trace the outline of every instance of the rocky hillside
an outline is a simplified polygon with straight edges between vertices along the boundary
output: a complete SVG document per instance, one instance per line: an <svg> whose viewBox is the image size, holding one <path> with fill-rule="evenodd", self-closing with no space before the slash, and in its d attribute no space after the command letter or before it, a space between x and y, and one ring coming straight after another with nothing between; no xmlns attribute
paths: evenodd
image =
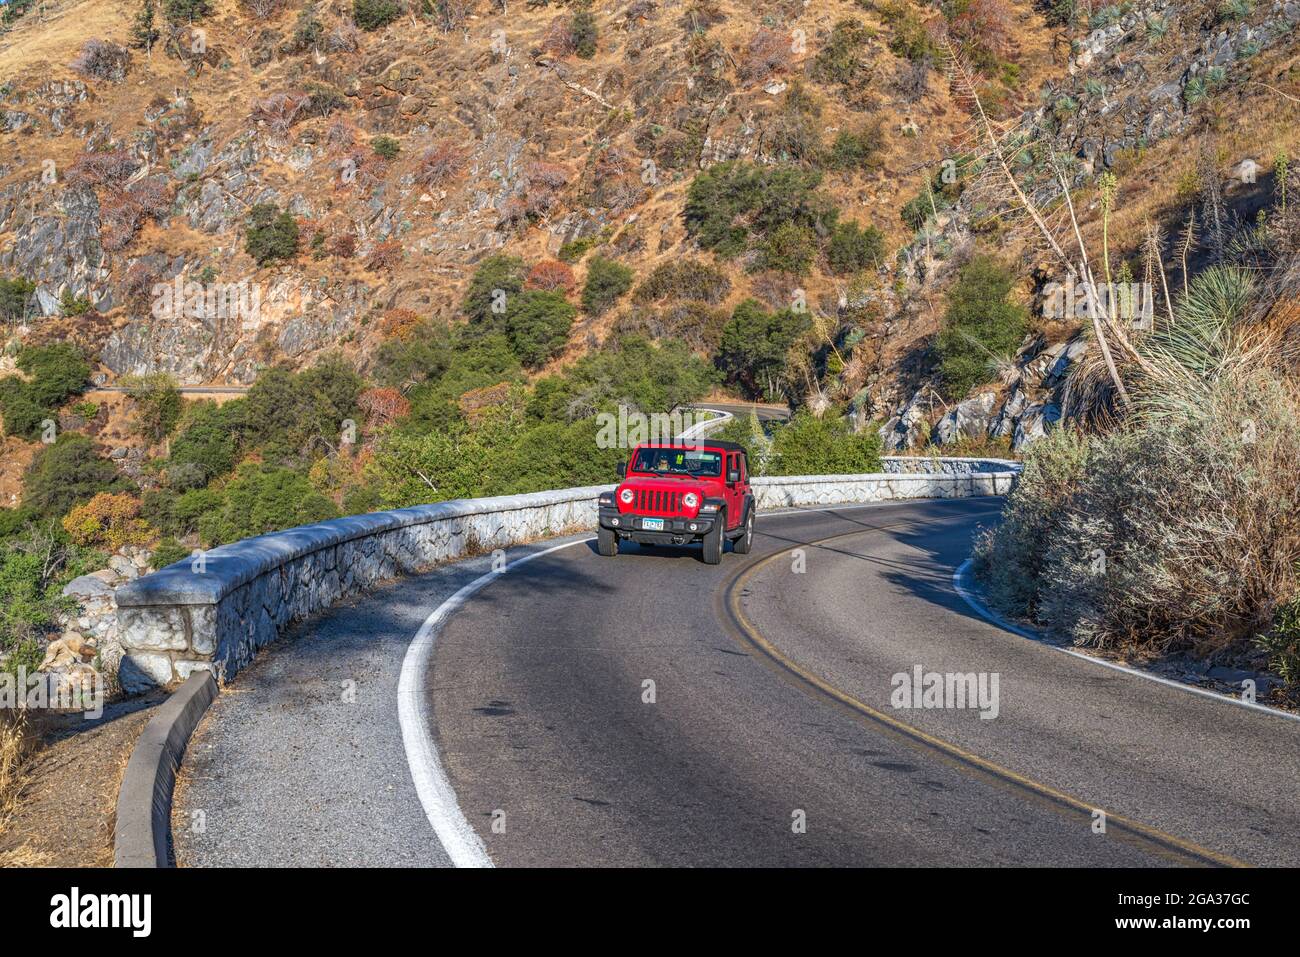
<svg viewBox="0 0 1300 957"><path fill-rule="evenodd" d="M1136 251L1143 222L1154 219L1172 245L1183 214L1203 190L1206 168L1230 186L1239 161L1253 157L1264 175L1243 192L1242 215L1266 190L1271 158L1295 136L1295 3L1076 4L1071 2L788 0L761 5L715 0L596 3L442 0L299 3L295 0L57 0L11 4L0 46L0 272L35 283L25 317L12 318L10 352L18 342L76 339L97 357L99 378L164 371L183 383L248 383L273 363L303 365L340 348L363 369L400 314L460 321L459 305L476 263L501 250L537 264L568 260L580 285L593 253L621 261L642 281L658 266L701 253L683 214L692 178L730 159L814 169L841 218L879 230L884 248L873 270L835 269L823 247L809 262L766 269L761 256L705 257L729 279L716 307L723 316L750 295L775 308L806 302L840 361L830 375L822 355L781 390L816 409L845 402L859 428L880 421L889 446L991 439L1022 445L1062 415L1060 389L1068 363L1088 349L1073 323L1039 323L1000 381L959 407L944 391L931 348L952 270L979 242L1026 265L1019 296L1031 304L1045 277L1028 278L1037 252L1006 209L964 188L973 175L968 110L952 95L941 34L977 63L982 104L1001 129L1070 159L1087 239L1096 233L1095 178L1105 169L1120 176L1114 240ZM548 371L600 346L631 310L583 311ZM250 216L290 217L299 237L290 255L250 245ZM1055 183L1033 159L1017 171L1036 200L1051 203ZM163 286L208 292L198 308L159 309ZM212 307L213 291L257 299L253 312Z"/></svg>
<svg viewBox="0 0 1300 957"><path fill-rule="evenodd" d="M533 261L555 258L566 245L586 240L643 275L693 249L681 217L686 187L695 172L727 159L789 160L844 131L869 134L873 157L857 169L829 172L823 187L848 217L877 226L895 248L911 236L897 214L901 197L915 192L964 120L952 103L934 55L912 59L895 35L940 15L926 6L822 0L816 3L658 2L597 3L591 10L595 49L578 51L573 40L574 5L530 2L416 2L386 25L361 30L352 2L302 4L269 0L157 3L157 41L146 51L132 35L142 0L57 0L15 19L0 43L3 91L0 155L0 270L36 282L37 330L63 314L62 297L85 298L98 318L73 324L112 374L164 371L184 382L251 382L260 367L285 359L301 364L338 346L363 358L384 333L376 317L397 307L451 320L475 262L502 248ZM186 315L155 318L152 288L177 280L250 284L261 289L261 311L254 322ZM990 86L1008 115L1053 68L1044 19L1025 2L1006 6L1019 25L1005 52L1016 69ZM261 268L244 247L250 209L269 203L297 219L303 249L290 260ZM757 289L780 302L796 283L755 275L743 263L727 264L735 302ZM816 270L797 284L833 315L846 283ZM573 329L569 358L601 341L611 321L583 321ZM371 145L378 136L397 140L394 156L380 155ZM199 15L168 20L173 8Z"/></svg>
<svg viewBox="0 0 1300 957"><path fill-rule="evenodd" d="M1063 246L1076 243L1062 205L1062 191L1046 158L1054 153L1071 183L1083 241L1097 256L1102 246L1102 177L1115 177L1108 237L1117 277L1149 282L1162 312L1166 288L1176 297L1188 277L1211 262L1237 263L1256 269L1270 266L1256 229L1268 215L1286 211L1287 184L1300 144L1300 3L1174 3L1156 0L1101 8L1070 41L1067 68L1039 89L1037 106L1004 130L1017 177L1030 199L1052 212L1050 224ZM1029 276L1025 284L1035 325L1013 357L999 364L999 377L964 401L944 403L932 363L894 366L875 399L891 413L881 433L890 449L910 447L927 440L945 444L994 439L1022 448L1064 417L1083 411L1071 408L1065 391L1071 369L1096 351L1092 337L1075 317L1046 316L1042 294L1047 283L1066 281L1059 264L1048 263L1042 236L1028 223L1022 207L987 187L976 165L963 159L964 175L939 198L940 205L914 243L899 252L899 265L919 293L897 313L903 317L931 307L924 290L945 283L950 263L960 263L980 243L1014 255Z"/></svg>

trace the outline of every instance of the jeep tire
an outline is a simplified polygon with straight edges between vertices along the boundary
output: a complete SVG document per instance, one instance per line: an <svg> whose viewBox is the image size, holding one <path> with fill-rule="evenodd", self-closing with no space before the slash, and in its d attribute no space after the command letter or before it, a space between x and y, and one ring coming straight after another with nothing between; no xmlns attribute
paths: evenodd
<svg viewBox="0 0 1300 957"><path fill-rule="evenodd" d="M723 551L724 531L726 523L726 511L719 511L714 522L712 529L703 536L703 550L702 555L704 563L713 565L720 564Z"/></svg>
<svg viewBox="0 0 1300 957"><path fill-rule="evenodd" d="M754 523L754 511L752 507L746 510L745 517L740 535L733 540L732 551L737 554L748 554L752 546Z"/></svg>
<svg viewBox="0 0 1300 957"><path fill-rule="evenodd" d="M617 556L619 548L617 535L613 530L600 526L597 530L597 542L599 555L607 557Z"/></svg>

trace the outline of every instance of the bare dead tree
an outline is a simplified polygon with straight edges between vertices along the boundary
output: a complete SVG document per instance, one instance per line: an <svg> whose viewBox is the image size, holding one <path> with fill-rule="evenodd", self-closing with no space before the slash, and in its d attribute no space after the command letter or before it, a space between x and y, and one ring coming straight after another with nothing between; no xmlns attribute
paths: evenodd
<svg viewBox="0 0 1300 957"><path fill-rule="evenodd" d="M1018 141L1009 152L1006 143L1008 131L999 129L987 113L978 94L973 72L949 36L940 40L944 55L946 72L956 100L974 118L971 134L981 151L981 156L998 178L1014 204L1026 213L1052 253L1071 280L1082 285L1089 318L1108 373L1124 407L1128 408L1131 403L1113 356L1107 336L1108 329L1136 361L1143 361L1099 301L1087 248L1083 240L1070 192L1070 184L1053 151L1048 149L1049 160L1061 190L1066 214L1077 244L1078 256L1074 258L1067 254L1037 205L1027 196L1010 168L1007 157L1025 147Z"/></svg>

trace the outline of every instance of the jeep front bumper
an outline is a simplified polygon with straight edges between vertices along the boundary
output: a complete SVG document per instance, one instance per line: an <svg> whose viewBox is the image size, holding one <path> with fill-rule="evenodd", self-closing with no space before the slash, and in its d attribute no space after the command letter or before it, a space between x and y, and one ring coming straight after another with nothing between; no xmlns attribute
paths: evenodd
<svg viewBox="0 0 1300 957"><path fill-rule="evenodd" d="M693 518L658 516L645 516L633 513L620 513L616 507L601 506L598 510L600 526L617 532L620 536L651 543L671 543L672 539L689 540L707 533L713 528L716 516L703 514ZM652 530L644 528L646 519L663 523L662 528Z"/></svg>

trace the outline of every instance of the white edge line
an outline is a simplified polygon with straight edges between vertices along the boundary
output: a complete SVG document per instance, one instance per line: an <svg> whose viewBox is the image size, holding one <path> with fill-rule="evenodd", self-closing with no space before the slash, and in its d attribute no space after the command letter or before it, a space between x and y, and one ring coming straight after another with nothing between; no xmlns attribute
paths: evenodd
<svg viewBox="0 0 1300 957"><path fill-rule="evenodd" d="M449 617L477 592L510 569L554 552L593 540L587 537L527 554L509 561L501 571L491 571L468 583L440 604L425 620L409 645L401 667L398 689L398 716L408 763L414 784L427 817L439 841L456 868L489 868L494 866L482 841L460 809L453 789L439 758L432 734L427 692L427 675L435 641Z"/></svg>
<svg viewBox="0 0 1300 957"><path fill-rule="evenodd" d="M1300 715L1255 702L1251 702L1171 679L1163 678L1146 671L1119 664L1072 649L1061 647L1045 641L1038 634L1015 625L987 607L966 588L963 582L972 565L972 560L968 557L955 571L952 579L954 588L966 603L984 619L1006 630L1051 649L1099 666L1104 667L1223 703L1261 712L1286 720L1300 721Z"/></svg>

